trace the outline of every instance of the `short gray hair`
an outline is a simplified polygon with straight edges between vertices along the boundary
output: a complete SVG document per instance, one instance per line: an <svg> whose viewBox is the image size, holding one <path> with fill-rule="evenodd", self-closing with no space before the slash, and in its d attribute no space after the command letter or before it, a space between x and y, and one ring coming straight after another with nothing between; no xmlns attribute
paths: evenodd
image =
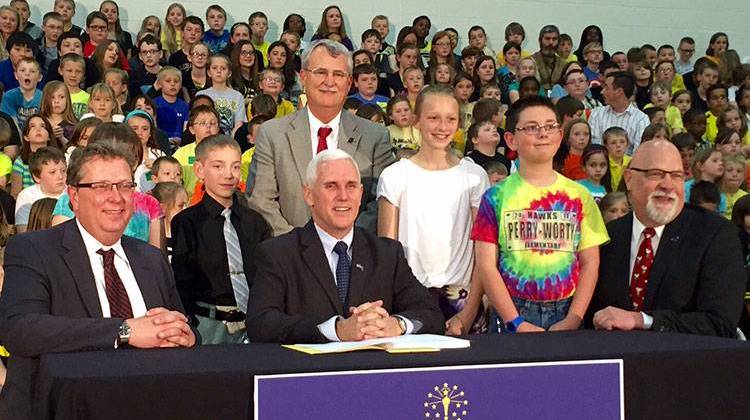
<svg viewBox="0 0 750 420"><path fill-rule="evenodd" d="M319 153L311 160L306 169L304 186L310 187L314 184L317 178L317 170L321 163L337 160L349 160L359 174L359 166L353 157L346 152L340 149L328 149Z"/></svg>
<svg viewBox="0 0 750 420"><path fill-rule="evenodd" d="M320 39L311 43L311 44L303 53L301 59L301 68L309 71L309 61L313 51L319 48L325 48L330 55L337 58L339 55L343 55L346 59L348 72L351 74L353 71L352 53L341 43L327 39Z"/></svg>

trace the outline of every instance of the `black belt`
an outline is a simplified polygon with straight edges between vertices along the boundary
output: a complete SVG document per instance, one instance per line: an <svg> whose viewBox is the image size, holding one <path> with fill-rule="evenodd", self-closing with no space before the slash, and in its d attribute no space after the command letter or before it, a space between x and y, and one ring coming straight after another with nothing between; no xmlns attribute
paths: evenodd
<svg viewBox="0 0 750 420"><path fill-rule="evenodd" d="M195 306L195 314L208 318L213 319L220 321L233 322L243 322L246 318L245 314L240 311L235 310L229 311L222 311L218 309L214 308L208 308L201 306Z"/></svg>

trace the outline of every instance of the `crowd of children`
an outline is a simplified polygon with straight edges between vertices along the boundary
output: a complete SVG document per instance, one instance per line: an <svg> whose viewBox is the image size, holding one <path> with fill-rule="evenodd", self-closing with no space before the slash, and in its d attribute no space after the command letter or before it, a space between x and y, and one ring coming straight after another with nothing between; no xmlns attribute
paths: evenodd
<svg viewBox="0 0 750 420"><path fill-rule="evenodd" d="M543 28L544 37L554 33L558 64L553 71L542 56L523 50L527 31L516 21L505 27L505 43L496 55L488 43L485 29L476 25L468 31L469 45L458 51L458 31L448 27L429 37L432 22L424 15L399 31L395 45L388 44L389 20L379 14L359 37L347 30L340 7L326 7L311 40L328 38L354 50L353 40L361 39L361 49L353 52L350 90L344 111L386 126L398 161L383 172L378 184L380 235L402 241L415 276L439 298L450 333L508 330L577 329L593 290L592 250L608 240L604 224L630 211L623 175L638 144L659 139L673 141L683 158L686 201L732 219L746 239L750 236L750 201L745 190L750 183L750 64L742 64L724 32L713 36L705 56L692 61L696 42L688 36L679 40L678 47L645 45L625 51L606 52L600 27L585 28L579 45L552 25ZM227 28L227 10L211 4L202 16L191 16L179 2L168 5L164 19L146 16L135 38L120 26L118 3L107 0L85 17L85 29L74 25L75 0L57 0L38 26L28 20L28 0L12 0L0 13L16 23L12 32L0 23L0 81L4 90L0 107L0 200L3 204L0 246L14 226L16 232L42 229L73 217L65 189L65 172L72 153L92 142L114 142L132 151L136 210L125 232L163 249L170 256L181 296L192 320L200 322L204 342L243 342L240 318L226 318L223 327L210 323L206 300L227 308L237 303L231 288L238 276L254 274L252 246L270 236L269 226L238 197L245 189L259 127L268 120L289 115L306 105L299 72L306 70L300 54L308 47L305 18L294 13L285 18L280 40L267 40L268 16L259 11ZM552 212L570 233L563 238L539 237L534 242L543 254L528 249L522 223L537 222L543 212ZM242 262L230 261L227 273L201 247L222 245L236 237L242 245ZM649 122L636 127L600 118L617 101L624 114L641 116ZM540 319L539 301L554 302L554 315ZM552 141L539 147L531 142L544 132Z"/></svg>

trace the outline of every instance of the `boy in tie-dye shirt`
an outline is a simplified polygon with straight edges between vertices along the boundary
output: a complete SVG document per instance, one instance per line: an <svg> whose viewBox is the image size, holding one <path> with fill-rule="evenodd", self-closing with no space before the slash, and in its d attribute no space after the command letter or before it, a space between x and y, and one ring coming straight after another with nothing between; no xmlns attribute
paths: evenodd
<svg viewBox="0 0 750 420"><path fill-rule="evenodd" d="M599 259L598 247L609 239L600 213L589 192L584 187L553 171L552 159L561 142L562 134L553 106L546 97L529 97L516 102L508 114L505 138L510 147L518 152L519 170L484 193L470 237L475 240L477 270L483 286L499 317L497 324L500 330L516 332L578 329L595 288Z"/></svg>

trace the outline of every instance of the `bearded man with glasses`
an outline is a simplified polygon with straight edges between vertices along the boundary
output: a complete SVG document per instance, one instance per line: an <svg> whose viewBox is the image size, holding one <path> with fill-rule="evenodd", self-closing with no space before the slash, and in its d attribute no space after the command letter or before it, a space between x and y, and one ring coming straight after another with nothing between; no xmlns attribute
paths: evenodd
<svg viewBox="0 0 750 420"><path fill-rule="evenodd" d="M720 216L684 203L684 174L678 149L668 141L650 141L642 144L636 151L624 177L633 212L606 225L611 241L600 249L599 277L589 310L588 320L596 329L613 330L631 330L635 329L734 337L742 308L746 279L740 242L736 228Z"/></svg>

